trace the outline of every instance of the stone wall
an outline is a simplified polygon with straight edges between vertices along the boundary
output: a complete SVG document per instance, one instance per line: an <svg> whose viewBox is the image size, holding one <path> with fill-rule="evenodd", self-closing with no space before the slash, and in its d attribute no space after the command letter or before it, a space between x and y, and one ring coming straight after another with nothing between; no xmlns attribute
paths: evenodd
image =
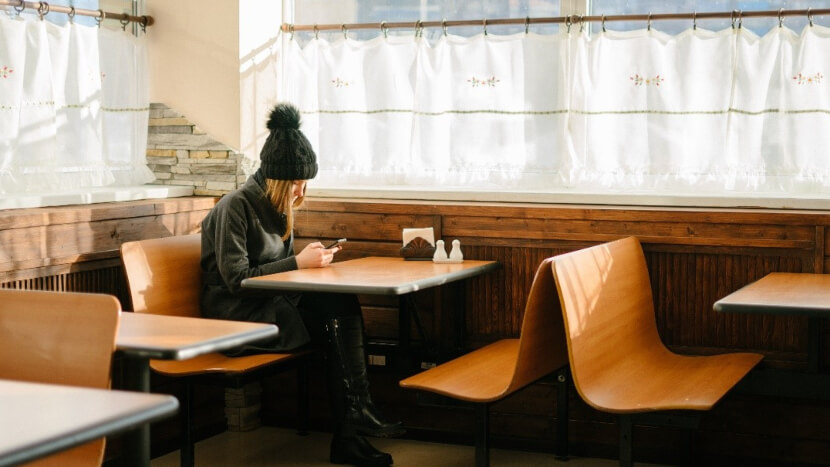
<svg viewBox="0 0 830 467"><path fill-rule="evenodd" d="M255 169L255 162L245 158L243 154L236 152L231 148L211 138L185 117L163 104L153 103L150 107L147 158L148 166L156 176L155 184L194 186L194 195L220 196L241 186Z"/></svg>

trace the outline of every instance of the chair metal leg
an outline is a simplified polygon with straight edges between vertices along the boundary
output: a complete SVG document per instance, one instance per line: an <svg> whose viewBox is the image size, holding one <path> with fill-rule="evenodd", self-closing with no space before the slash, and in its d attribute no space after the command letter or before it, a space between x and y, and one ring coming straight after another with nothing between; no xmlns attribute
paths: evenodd
<svg viewBox="0 0 830 467"><path fill-rule="evenodd" d="M570 373L569 368L567 366L558 372L556 376L557 382L557 389L556 428L557 438L555 442L555 458L559 460L568 460L568 407L569 377Z"/></svg>
<svg viewBox="0 0 830 467"><path fill-rule="evenodd" d="M181 404L181 435L180 458L180 465L183 467L194 467L194 442L192 430L192 414L193 384L189 381L184 382L183 394Z"/></svg>
<svg viewBox="0 0 830 467"><path fill-rule="evenodd" d="M619 448L620 454L620 459L619 463L620 467L631 467L633 462L632 455L632 421L630 415L619 415L618 420L620 435L620 444Z"/></svg>
<svg viewBox="0 0 830 467"><path fill-rule="evenodd" d="M475 463L476 467L489 467L489 404L486 403L476 404L475 411L476 424L475 449Z"/></svg>
<svg viewBox="0 0 830 467"><path fill-rule="evenodd" d="M309 374L307 362L303 361L298 364L297 368L298 412L298 427L297 434L303 436L308 435L309 421L309 409L310 405L309 388Z"/></svg>

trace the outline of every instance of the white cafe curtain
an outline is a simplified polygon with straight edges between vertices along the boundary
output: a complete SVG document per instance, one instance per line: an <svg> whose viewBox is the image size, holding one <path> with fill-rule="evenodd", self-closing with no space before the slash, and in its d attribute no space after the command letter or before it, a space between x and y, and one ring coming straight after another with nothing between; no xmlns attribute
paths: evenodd
<svg viewBox="0 0 830 467"><path fill-rule="evenodd" d="M58 192L77 188L140 184L152 181L154 177L145 164L149 108L147 86L146 54L143 40L124 32L69 23L62 26L37 19L10 18L0 14L0 194L31 192Z"/></svg>
<svg viewBox="0 0 830 467"><path fill-rule="evenodd" d="M424 38L392 36L359 41L338 35L309 40L306 46L288 38L283 42L285 79L281 99L295 102L304 114L304 129L318 152L321 172L314 186L427 186L465 189L551 191L570 189L648 193L755 192L790 193L829 193L830 185L830 30L815 24L798 33L784 27L771 29L763 38L744 28L709 31L698 28L671 37L655 29L594 34L512 35L481 34L471 39L448 35L431 44Z"/></svg>

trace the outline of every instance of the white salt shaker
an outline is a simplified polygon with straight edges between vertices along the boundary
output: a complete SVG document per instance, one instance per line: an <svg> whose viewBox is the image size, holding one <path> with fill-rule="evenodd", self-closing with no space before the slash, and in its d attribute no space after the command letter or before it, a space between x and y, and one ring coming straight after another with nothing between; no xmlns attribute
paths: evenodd
<svg viewBox="0 0 830 467"><path fill-rule="evenodd" d="M447 260L447 255L444 244L444 240L437 240L435 246L435 251L433 257L433 261L438 262Z"/></svg>
<svg viewBox="0 0 830 467"><path fill-rule="evenodd" d="M452 247L451 251L449 255L449 259L453 261L463 261L463 255L461 251L460 244L460 240L456 239L452 243Z"/></svg>

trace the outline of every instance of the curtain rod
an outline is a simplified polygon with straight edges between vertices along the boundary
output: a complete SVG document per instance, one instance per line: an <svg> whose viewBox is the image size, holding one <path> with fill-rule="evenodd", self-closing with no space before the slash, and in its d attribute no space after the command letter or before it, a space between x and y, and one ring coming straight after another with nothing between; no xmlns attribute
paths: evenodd
<svg viewBox="0 0 830 467"><path fill-rule="evenodd" d="M534 24L560 23L570 25L591 22L628 21L648 21L650 26L651 21L670 20L692 20L695 25L698 19L730 18L734 25L737 20L739 26L742 19L747 18L770 17L778 17L781 25L784 17L799 16L806 16L812 25L812 16L817 15L825 15L830 14L830 9L810 9L802 10L769 10L717 12L668 13L612 15L595 15L583 16L575 15L552 17L464 20L421 21L409 22L354 23L334 24L311 24L299 25L284 23L280 28L284 32L336 30L346 31L360 29L379 29L383 31L395 28L409 28L420 29L430 27L437 27L480 26L486 27L496 25L524 25L526 28Z"/></svg>
<svg viewBox="0 0 830 467"><path fill-rule="evenodd" d="M12 6L16 12L20 13L29 8L42 17L52 12L63 13L67 14L71 18L77 15L94 17L100 21L107 19L112 19L119 20L124 26L128 23L133 22L140 24L143 28L151 25L155 22L151 16L135 16L124 13L107 12L100 10L91 10L65 6L55 5L51 5L46 2L32 2L21 0L0 0L0 6Z"/></svg>

